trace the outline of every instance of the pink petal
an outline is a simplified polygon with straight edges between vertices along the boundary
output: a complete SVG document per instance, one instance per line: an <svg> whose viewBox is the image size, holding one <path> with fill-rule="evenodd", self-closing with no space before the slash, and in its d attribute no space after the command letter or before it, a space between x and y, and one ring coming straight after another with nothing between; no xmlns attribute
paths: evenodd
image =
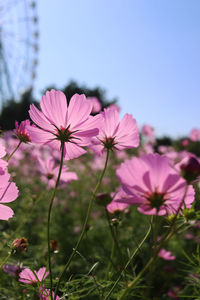
<svg viewBox="0 0 200 300"><path fill-rule="evenodd" d="M46 272L46 267L43 267L41 268L37 271L35 272L37 276L39 281L41 282L43 280L48 276L49 272Z"/></svg>
<svg viewBox="0 0 200 300"><path fill-rule="evenodd" d="M14 212L13 211L10 207L0 204L0 219L3 220L7 220L12 217L13 217Z"/></svg>
<svg viewBox="0 0 200 300"><path fill-rule="evenodd" d="M68 108L67 125L70 125L70 130L74 130L75 127L79 124L83 123L89 116L91 112L92 108L92 104L88 101L86 99L85 95L82 95L76 94L74 95L73 95L70 101Z"/></svg>
<svg viewBox="0 0 200 300"><path fill-rule="evenodd" d="M54 127L53 126L50 122L45 116L45 115L36 108L34 104L30 105L30 107L29 114L33 122L39 126L40 127L46 130L52 131ZM29 127L30 129L30 126L26 126Z"/></svg>
<svg viewBox="0 0 200 300"><path fill-rule="evenodd" d="M27 126L27 130L31 138L32 143L43 144L47 143L56 137L51 133L43 130L36 127L31 126Z"/></svg>
<svg viewBox="0 0 200 300"><path fill-rule="evenodd" d="M66 125L67 105L67 101L64 93L60 91L56 91L52 89L51 91L47 91L45 95L42 98L40 104L42 111L47 118L50 122L50 123L55 124L58 128L67 126Z"/></svg>
<svg viewBox="0 0 200 300"><path fill-rule="evenodd" d="M86 153L86 151L82 148L75 144L71 143L65 143L65 158L68 160L72 160L70 159L76 158Z"/></svg>
<svg viewBox="0 0 200 300"><path fill-rule="evenodd" d="M114 109L107 108L109 109L104 109L104 112L102 114L104 118L104 128L102 129L106 137L114 137L119 124L119 113Z"/></svg>
<svg viewBox="0 0 200 300"><path fill-rule="evenodd" d="M31 284L34 282L37 282L37 280L35 276L31 270L27 268L25 269L21 272L20 271L19 277L19 281L24 283Z"/></svg>
<svg viewBox="0 0 200 300"><path fill-rule="evenodd" d="M18 189L15 184L14 182L8 182L6 186L7 187L5 187L1 189L0 190L0 202L3 203L8 203L14 201L18 196Z"/></svg>

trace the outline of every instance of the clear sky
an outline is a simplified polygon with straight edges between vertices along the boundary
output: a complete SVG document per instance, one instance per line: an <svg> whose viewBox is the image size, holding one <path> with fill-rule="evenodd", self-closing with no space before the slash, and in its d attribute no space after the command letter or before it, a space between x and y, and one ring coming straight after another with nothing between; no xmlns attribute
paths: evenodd
<svg viewBox="0 0 200 300"><path fill-rule="evenodd" d="M60 89L71 79L75 79L81 84L85 83L92 88L98 85L106 90L109 98L117 97L122 110L121 114L132 113L140 126L144 124L151 124L155 129L157 136L166 134L175 137L187 135L193 127L200 128L200 0L194 0L49 0L40 0L38 6L40 37L40 45L38 75L35 83L36 95L45 87L54 84Z"/></svg>

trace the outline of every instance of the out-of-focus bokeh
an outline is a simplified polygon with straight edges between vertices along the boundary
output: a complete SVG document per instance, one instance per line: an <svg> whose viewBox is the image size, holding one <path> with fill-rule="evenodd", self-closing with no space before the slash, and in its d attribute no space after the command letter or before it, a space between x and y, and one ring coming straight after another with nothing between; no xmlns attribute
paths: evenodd
<svg viewBox="0 0 200 300"><path fill-rule="evenodd" d="M199 0L165 0L161 1L135 0L83 0L60 0L56 1L42 0L37 2L38 29L33 32L39 32L38 51L35 63L39 62L37 66L34 87L34 97L39 100L42 92L48 86L52 85L58 88L64 88L71 79L75 80L81 85L86 85L91 88L98 86L105 89L109 99L117 98L120 106L122 115L127 112L132 113L139 125L150 124L154 127L157 136L169 135L174 138L188 135L192 128L199 127L200 95L200 20L199 16L200 4Z"/></svg>

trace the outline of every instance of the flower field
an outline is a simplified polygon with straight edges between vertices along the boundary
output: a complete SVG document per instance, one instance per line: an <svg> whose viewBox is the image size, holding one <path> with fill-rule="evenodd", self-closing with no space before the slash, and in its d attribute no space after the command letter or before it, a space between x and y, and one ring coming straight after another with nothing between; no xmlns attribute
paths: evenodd
<svg viewBox="0 0 200 300"><path fill-rule="evenodd" d="M0 257L0 299L68 299L72 300L79 299L91 300L126 299L200 299L200 255L199 251L200 237L199 231L200 225L200 129L193 129L187 138L172 141L170 145L163 144L156 139L154 129L149 125L144 125L140 131L136 116L125 114L120 121L118 105L112 105L102 110L97 98L89 98L76 94L72 97L68 105L64 94L60 91L50 90L42 97L39 110L32 104L29 111L30 119L16 124L14 131L2 132L0 143L0 226L1 230Z"/></svg>

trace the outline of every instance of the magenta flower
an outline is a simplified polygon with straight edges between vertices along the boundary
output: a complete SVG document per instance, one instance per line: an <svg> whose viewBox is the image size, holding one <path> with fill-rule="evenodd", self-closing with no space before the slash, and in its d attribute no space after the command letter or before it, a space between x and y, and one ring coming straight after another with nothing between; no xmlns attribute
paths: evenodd
<svg viewBox="0 0 200 300"><path fill-rule="evenodd" d="M175 260L176 258L176 256L173 256L171 252L166 250L163 248L162 248L158 254L159 257L165 260Z"/></svg>
<svg viewBox="0 0 200 300"><path fill-rule="evenodd" d="M4 203L8 203L14 201L18 196L18 189L15 184L16 183L10 182L9 181L10 175L6 172L2 175L0 175L0 203L3 203L3 204L0 204L0 219L3 220L7 220L12 217L14 213L12 209L10 207L3 205L5 204Z"/></svg>
<svg viewBox="0 0 200 300"><path fill-rule="evenodd" d="M123 197L124 198L118 201L139 206L138 210L143 214L152 215L156 214L161 215L176 213L179 208L185 208L183 207L190 208L194 199L194 190L192 186L187 186L186 182L174 169L170 164L171 162L166 156L162 156L158 154L150 154L142 156L141 158L134 157L130 160L123 162L117 171L117 176L121 183L123 188L127 195Z"/></svg>
<svg viewBox="0 0 200 300"><path fill-rule="evenodd" d="M27 126L30 126L30 122L27 118L27 120L21 122L20 124L20 126L16 120L15 123L15 127L14 132L19 140L22 142L27 143L27 142L31 142L30 136L27 130Z"/></svg>
<svg viewBox="0 0 200 300"><path fill-rule="evenodd" d="M189 140L188 139L184 139L182 142L182 145L185 147L189 145Z"/></svg>
<svg viewBox="0 0 200 300"><path fill-rule="evenodd" d="M91 113L98 113L100 112L102 107L100 102L97 97L88 97L87 100L89 100L92 104L92 109Z"/></svg>
<svg viewBox="0 0 200 300"><path fill-rule="evenodd" d="M64 155L67 160L78 157L86 152L82 147L90 145L90 138L98 134L99 120L100 119L98 115L94 117L90 115L92 108L92 104L86 99L85 95L80 95L76 94L72 97L68 107L65 95L60 91L51 90L46 92L46 93L42 98L40 104L42 112L37 109L33 104L30 107L29 113L32 120L38 127L34 127L28 126L28 131L32 141L38 144L43 144L51 146L52 148L60 150L62 141L64 144Z"/></svg>
<svg viewBox="0 0 200 300"><path fill-rule="evenodd" d="M58 167L55 163L55 160L53 159L50 156L43 159L42 160L39 156L38 159L37 169L41 174L41 178L43 182L47 183L47 184L49 188L53 188L55 185L59 171L59 165ZM75 172L70 172L66 166L63 166L62 171L60 178L60 185L65 184L72 181L73 180L78 180L78 178Z"/></svg>
<svg viewBox="0 0 200 300"><path fill-rule="evenodd" d="M44 267L43 267L38 270L39 271L34 271L34 274L30 269L26 268L21 272L20 271L19 277L19 281L24 283L33 285L37 284L38 281L41 282L48 276L49 272L46 272L46 268ZM36 277L35 275L36 273Z"/></svg>
<svg viewBox="0 0 200 300"><path fill-rule="evenodd" d="M139 143L139 134L137 125L135 119L129 114L125 114L121 121L119 123L119 114L116 109L108 108L101 113L102 119L102 126L100 127L98 136L92 139L93 144L91 148L99 154L102 154L105 148L110 149L122 150L127 148L131 148L138 147Z"/></svg>

